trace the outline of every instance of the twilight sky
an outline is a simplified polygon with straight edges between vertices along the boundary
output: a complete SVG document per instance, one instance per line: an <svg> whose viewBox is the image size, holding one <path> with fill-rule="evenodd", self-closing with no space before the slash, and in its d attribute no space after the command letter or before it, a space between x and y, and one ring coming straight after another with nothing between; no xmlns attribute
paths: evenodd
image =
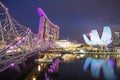
<svg viewBox="0 0 120 80"><path fill-rule="evenodd" d="M77 40L79 43L82 39L82 34L85 33L87 34L88 33L92 30L90 29L98 29L98 31L102 31L104 25L105 26L110 26L112 27L120 25L120 0L1 0L4 4L7 8L8 7L10 13L17 21L23 25L28 26L31 28L34 33L37 33L38 29L39 20L39 16L37 13L37 8L40 7L43 9L47 16L53 23L58 25L60 28L60 39L65 39L69 38L71 40Z"/></svg>

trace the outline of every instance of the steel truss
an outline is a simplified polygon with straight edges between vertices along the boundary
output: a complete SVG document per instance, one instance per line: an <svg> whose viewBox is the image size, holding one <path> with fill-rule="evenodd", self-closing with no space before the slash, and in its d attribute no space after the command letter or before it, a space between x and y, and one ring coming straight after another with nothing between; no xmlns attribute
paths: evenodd
<svg viewBox="0 0 120 80"><path fill-rule="evenodd" d="M33 33L30 29L30 28L24 26L19 23L9 14L8 9L9 8L6 8L0 1L0 72L3 71L9 67L15 65L13 64L18 64L27 59L27 57L29 57L35 54L35 52L36 52L44 48L47 48L47 44L44 44L40 42L36 34Z"/></svg>

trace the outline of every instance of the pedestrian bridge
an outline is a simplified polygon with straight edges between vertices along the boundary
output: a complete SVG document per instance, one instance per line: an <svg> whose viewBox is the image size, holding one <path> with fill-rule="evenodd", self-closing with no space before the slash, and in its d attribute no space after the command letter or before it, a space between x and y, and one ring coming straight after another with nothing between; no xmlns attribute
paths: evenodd
<svg viewBox="0 0 120 80"><path fill-rule="evenodd" d="M30 28L25 26L24 26L15 20L9 13L9 9L0 2L0 72L1 72L5 70L11 66L16 66L22 62L24 62L28 58L32 56L37 54L39 52L48 48L52 44L54 43L48 42L43 42L40 38L39 36L38 38L38 34L34 34Z"/></svg>

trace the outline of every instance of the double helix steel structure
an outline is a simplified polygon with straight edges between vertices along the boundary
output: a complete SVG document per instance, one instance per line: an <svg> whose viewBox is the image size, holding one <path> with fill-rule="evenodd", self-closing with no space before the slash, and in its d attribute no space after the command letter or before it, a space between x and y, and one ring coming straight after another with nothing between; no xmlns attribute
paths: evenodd
<svg viewBox="0 0 120 80"><path fill-rule="evenodd" d="M4 71L5 70L11 66L16 65L14 64L18 64L20 63L29 57L33 55L37 52L44 48L47 48L47 44L43 43L41 43L41 42L37 35L32 32L30 28L24 26L19 23L9 14L8 9L9 8L6 8L0 1L0 72Z"/></svg>

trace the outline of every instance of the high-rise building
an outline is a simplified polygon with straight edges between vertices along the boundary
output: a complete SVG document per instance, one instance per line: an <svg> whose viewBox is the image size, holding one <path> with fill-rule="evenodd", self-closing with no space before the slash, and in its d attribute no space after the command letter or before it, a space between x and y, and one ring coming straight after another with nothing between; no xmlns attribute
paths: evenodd
<svg viewBox="0 0 120 80"><path fill-rule="evenodd" d="M113 42L113 46L120 46L120 31L119 27L113 27L112 30L112 36Z"/></svg>
<svg viewBox="0 0 120 80"><path fill-rule="evenodd" d="M38 8L38 13L40 17L39 29L38 33L39 37L41 40L42 41L44 42L49 41L47 42L51 41L49 42L54 42L59 39L59 26L56 25L51 22L48 18L44 12L41 8Z"/></svg>

